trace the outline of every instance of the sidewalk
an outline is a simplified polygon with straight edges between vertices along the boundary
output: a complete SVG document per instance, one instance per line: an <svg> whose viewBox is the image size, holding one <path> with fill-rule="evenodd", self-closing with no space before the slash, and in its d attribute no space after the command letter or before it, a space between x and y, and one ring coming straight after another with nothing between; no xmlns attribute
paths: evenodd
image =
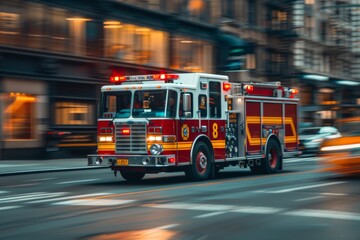
<svg viewBox="0 0 360 240"><path fill-rule="evenodd" d="M40 160L0 160L0 175L10 175L30 173L50 172L59 171L82 170L92 170L102 168L107 168L107 166L87 166L87 158L71 158L67 159L62 159Z"/></svg>

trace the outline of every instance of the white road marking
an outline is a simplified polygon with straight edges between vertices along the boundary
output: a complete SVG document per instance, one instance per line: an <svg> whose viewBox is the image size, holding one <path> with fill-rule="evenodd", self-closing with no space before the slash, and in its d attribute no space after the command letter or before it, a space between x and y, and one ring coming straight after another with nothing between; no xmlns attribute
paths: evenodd
<svg viewBox="0 0 360 240"><path fill-rule="evenodd" d="M347 194L341 193L321 193L321 195L330 196L347 196Z"/></svg>
<svg viewBox="0 0 360 240"><path fill-rule="evenodd" d="M79 195L64 197L48 199L33 201L27 203L42 203L46 202L59 201L73 199L80 198L93 197L106 195L110 195L112 193L97 193L93 194L87 194Z"/></svg>
<svg viewBox="0 0 360 240"><path fill-rule="evenodd" d="M309 157L307 158L294 158L284 159L285 164L286 163L290 163L305 162L310 162L319 161L320 158L314 157Z"/></svg>
<svg viewBox="0 0 360 240"><path fill-rule="evenodd" d="M17 202L33 200L38 199L48 198L60 196L66 194L66 192L49 193L43 192L36 192L34 193L28 193L24 194L12 195L6 197L0 198L0 203L4 203Z"/></svg>
<svg viewBox="0 0 360 240"><path fill-rule="evenodd" d="M299 216L306 217L328 218L333 219L347 220L351 220L360 221L360 214L356 213L337 211L322 210L314 209L303 209L301 210L293 211L282 213L285 215Z"/></svg>
<svg viewBox="0 0 360 240"><path fill-rule="evenodd" d="M29 180L29 182L38 181L46 181L56 179L54 178L43 178L39 179L35 179Z"/></svg>
<svg viewBox="0 0 360 240"><path fill-rule="evenodd" d="M76 200L72 200L54 203L51 205L64 205L83 206L110 206L123 205L131 203L137 201L135 200L131 200L111 199L74 199Z"/></svg>
<svg viewBox="0 0 360 240"><path fill-rule="evenodd" d="M244 213L265 214L275 213L278 212L283 211L283 209L279 208L266 207L250 206L243 206L227 205L205 204L201 204L181 203L175 203L171 204L150 204L145 206L156 208L176 209L187 210L191 210L219 212L235 212Z"/></svg>
<svg viewBox="0 0 360 240"><path fill-rule="evenodd" d="M0 194L9 192L7 191L0 191Z"/></svg>
<svg viewBox="0 0 360 240"><path fill-rule="evenodd" d="M279 212L285 210L281 208L266 207L250 206L239 206L241 207L237 207L233 210L231 212L247 213L260 214L271 214Z"/></svg>
<svg viewBox="0 0 360 240"><path fill-rule="evenodd" d="M8 210L22 207L20 206L8 206L4 207L0 207L0 211L4 210Z"/></svg>
<svg viewBox="0 0 360 240"><path fill-rule="evenodd" d="M96 181L100 179L83 179L85 180L80 180L68 181L56 183L57 184L67 184L78 183L87 182Z"/></svg>
<svg viewBox="0 0 360 240"><path fill-rule="evenodd" d="M37 166L41 164L2 164L1 163L0 168L13 167L18 167L33 166Z"/></svg>
<svg viewBox="0 0 360 240"><path fill-rule="evenodd" d="M324 196L315 196L313 197L304 198L293 200L296 201L304 201L317 199L322 198L324 198Z"/></svg>
<svg viewBox="0 0 360 240"><path fill-rule="evenodd" d="M213 213L204 214L193 217L196 218L204 218L211 217L219 215L226 213L228 212L211 212Z"/></svg>
<svg viewBox="0 0 360 240"><path fill-rule="evenodd" d="M21 184L15 185L7 186L8 188L21 187L25 187L37 185L36 183L24 183L26 184Z"/></svg>
<svg viewBox="0 0 360 240"><path fill-rule="evenodd" d="M159 208L176 209L180 209L184 210L187 209L191 210L210 211L228 211L235 206L228 205L224 205L206 204L201 204L181 203L173 203L171 204L150 204L145 206L147 206L155 208Z"/></svg>
<svg viewBox="0 0 360 240"><path fill-rule="evenodd" d="M285 193L295 191L306 189L321 187L333 185L345 183L347 182L341 181L340 182L336 182L320 184L306 186L291 188L279 190L269 191L271 190L262 190L256 191L254 192L263 193Z"/></svg>
<svg viewBox="0 0 360 240"><path fill-rule="evenodd" d="M209 213L204 214L193 217L196 218L203 218L210 217L232 212L235 213L265 214L277 214L291 216L312 217L333 219L344 220L349 220L360 221L360 214L357 213L338 211L323 210L317 209L303 209L292 211L287 211L286 209L280 208L267 207L249 206L220 205L207 204L201 205L203 204L181 203L175 203L173 204L148 204L142 206L148 207L166 209L194 210L201 211L209 211Z"/></svg>
<svg viewBox="0 0 360 240"><path fill-rule="evenodd" d="M161 226L159 227L153 229L155 230L164 230L176 227L177 226L179 226L179 224L170 224L168 225Z"/></svg>

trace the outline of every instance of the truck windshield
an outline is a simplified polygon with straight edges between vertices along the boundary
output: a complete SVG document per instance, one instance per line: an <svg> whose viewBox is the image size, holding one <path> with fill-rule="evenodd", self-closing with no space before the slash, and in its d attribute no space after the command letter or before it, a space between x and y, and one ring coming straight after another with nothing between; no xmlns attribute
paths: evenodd
<svg viewBox="0 0 360 240"><path fill-rule="evenodd" d="M129 91L113 92L106 92L102 93L101 101L100 106L100 118L129 118L131 114L133 118L150 118L171 117L175 117L176 113L177 94L176 91L170 90L140 90L133 92Z"/></svg>
<svg viewBox="0 0 360 240"><path fill-rule="evenodd" d="M131 99L131 95L132 95L131 91L124 91L120 92L106 92L102 93L100 108L100 117L105 118L126 118L130 117Z"/></svg>
<svg viewBox="0 0 360 240"><path fill-rule="evenodd" d="M134 97L134 102L132 115L134 118L139 117L149 117L153 118L160 117L174 117L176 112L176 105L177 95L175 91L169 90L170 91L164 90L140 90L135 92Z"/></svg>

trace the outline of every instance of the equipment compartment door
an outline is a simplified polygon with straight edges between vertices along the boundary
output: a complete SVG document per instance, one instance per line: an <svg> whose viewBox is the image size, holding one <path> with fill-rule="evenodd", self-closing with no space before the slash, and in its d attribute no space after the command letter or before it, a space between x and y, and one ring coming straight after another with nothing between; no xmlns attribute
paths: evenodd
<svg viewBox="0 0 360 240"><path fill-rule="evenodd" d="M247 100L245 106L246 118L245 116L246 128L246 151L247 155L252 154L260 154L261 152L262 139L261 136L261 127L262 123L261 114L261 102L257 101L255 102Z"/></svg>

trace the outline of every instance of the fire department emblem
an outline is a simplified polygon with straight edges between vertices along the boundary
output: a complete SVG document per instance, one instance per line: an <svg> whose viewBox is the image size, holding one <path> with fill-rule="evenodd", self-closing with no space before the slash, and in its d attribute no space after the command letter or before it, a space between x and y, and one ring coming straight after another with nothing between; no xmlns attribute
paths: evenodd
<svg viewBox="0 0 360 240"><path fill-rule="evenodd" d="M185 125L182 125L181 131L182 139L184 140L188 140L189 138L189 126L188 128L187 124L183 124Z"/></svg>

